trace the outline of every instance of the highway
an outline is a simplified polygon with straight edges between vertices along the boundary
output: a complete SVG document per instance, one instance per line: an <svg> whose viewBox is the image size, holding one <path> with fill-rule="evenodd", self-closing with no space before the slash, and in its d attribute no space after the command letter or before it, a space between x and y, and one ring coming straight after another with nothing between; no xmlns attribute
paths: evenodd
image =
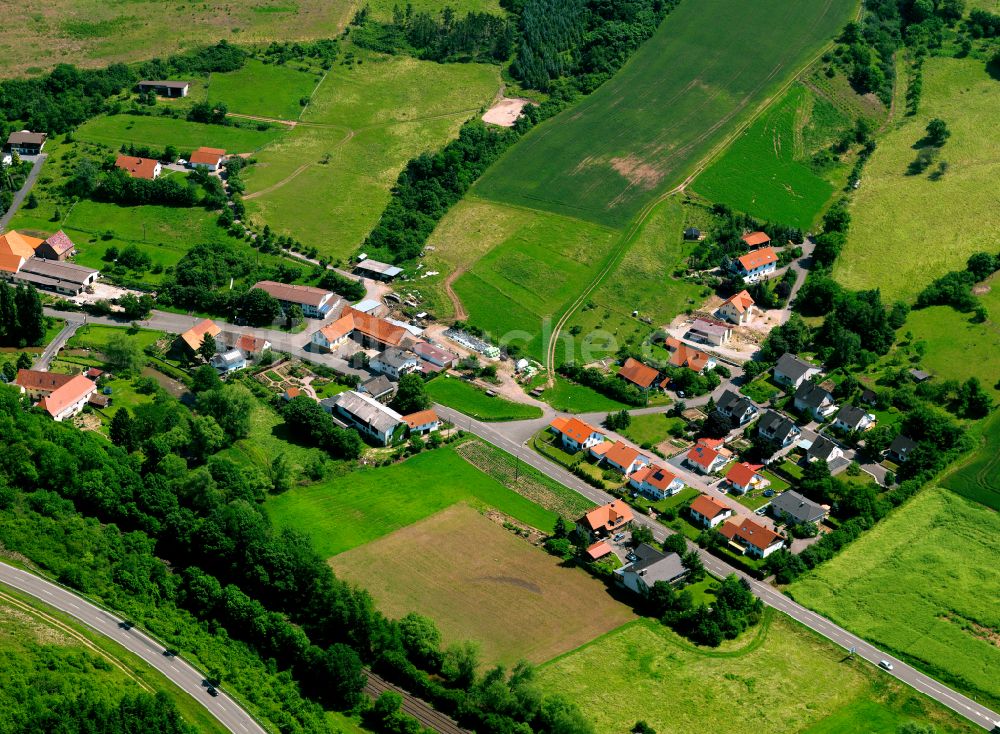
<svg viewBox="0 0 1000 734"><path fill-rule="evenodd" d="M747 580L755 594L767 605L783 613L848 651L853 648L856 655L877 666L883 660L892 663L893 671L881 671L887 675L891 675L984 729L991 730L1000 723L1000 715L990 709L942 684L899 659L879 649L820 615L802 606L770 585L756 580L689 542L690 547L698 550L708 571L719 577L735 574ZM529 448L505 435L512 424L491 424L478 421L445 406L434 405L436 412L459 428L467 431L514 456L547 476L600 505L614 500L613 496L586 483L561 467L547 460ZM673 531L644 515L636 515L637 522L650 528L656 540L661 541ZM513 428L514 435L521 433Z"/></svg>
<svg viewBox="0 0 1000 734"><path fill-rule="evenodd" d="M203 684L204 675L180 658L164 656L164 646L135 628L126 629L121 626L124 620L57 585L30 573L0 562L0 583L21 591L68 615L102 635L113 640L141 658L201 704L227 729L235 734L266 734L266 730L220 688L218 697L211 697Z"/></svg>

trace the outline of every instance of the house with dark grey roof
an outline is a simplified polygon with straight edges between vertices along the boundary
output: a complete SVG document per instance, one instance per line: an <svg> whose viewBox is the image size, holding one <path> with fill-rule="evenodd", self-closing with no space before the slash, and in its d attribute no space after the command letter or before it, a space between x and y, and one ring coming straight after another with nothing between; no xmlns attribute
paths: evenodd
<svg viewBox="0 0 1000 734"><path fill-rule="evenodd" d="M774 368L774 379L777 383L797 388L804 382L820 372L820 368L790 353L786 353L779 358Z"/></svg>
<svg viewBox="0 0 1000 734"><path fill-rule="evenodd" d="M757 429L760 436L771 444L782 448L791 444L799 437L801 431L791 419L773 410L766 410L757 424Z"/></svg>
<svg viewBox="0 0 1000 734"><path fill-rule="evenodd" d="M912 450L916 448L917 443L908 437L899 434L892 442L887 452L889 458L898 463L902 463L907 460Z"/></svg>
<svg viewBox="0 0 1000 734"><path fill-rule="evenodd" d="M634 551L637 560L615 571L620 583L631 590L642 595L647 595L657 581L661 581L671 584L677 583L687 575L687 570L684 566L679 555L675 553L666 554L647 544L642 543Z"/></svg>
<svg viewBox="0 0 1000 734"><path fill-rule="evenodd" d="M700 230L695 227L689 227L684 230L684 239L688 241L695 241L700 240L702 235Z"/></svg>
<svg viewBox="0 0 1000 734"><path fill-rule="evenodd" d="M719 399L716 404L716 409L723 415L730 419L737 425L741 426L752 420L757 413L758 409L750 398L739 394L731 390L726 390Z"/></svg>
<svg viewBox="0 0 1000 734"><path fill-rule="evenodd" d="M850 404L845 404L839 410L834 420L833 427L844 432L863 431L875 425L876 420L875 416L862 409Z"/></svg>
<svg viewBox="0 0 1000 734"><path fill-rule="evenodd" d="M825 461L829 464L839 459L843 459L843 450L834 442L825 436L819 435L807 450L806 455L807 460L811 462L821 460Z"/></svg>
<svg viewBox="0 0 1000 734"><path fill-rule="evenodd" d="M794 395L794 407L799 412L820 421L832 414L837 409L832 396L827 390L812 382L803 382L797 389Z"/></svg>
<svg viewBox="0 0 1000 734"><path fill-rule="evenodd" d="M909 373L916 383L920 383L924 382L930 379L933 376L929 373L915 368L909 370Z"/></svg>
<svg viewBox="0 0 1000 734"><path fill-rule="evenodd" d="M366 393L376 399L384 403L390 401L395 394L396 385L384 375L377 375L360 384L358 388L358 392Z"/></svg>
<svg viewBox="0 0 1000 734"><path fill-rule="evenodd" d="M334 415L337 415L364 435L368 436L385 446L391 443L396 432L404 423L401 415L368 395L349 390L334 397L333 406Z"/></svg>
<svg viewBox="0 0 1000 734"><path fill-rule="evenodd" d="M792 524L799 524L807 522L818 523L825 519L828 511L821 505L792 490L788 490L773 498L769 507L769 511L774 518Z"/></svg>
<svg viewBox="0 0 1000 734"><path fill-rule="evenodd" d="M394 380L398 380L403 376L418 369L419 360L413 352L395 347L390 347L371 359L369 366L372 371L386 376Z"/></svg>

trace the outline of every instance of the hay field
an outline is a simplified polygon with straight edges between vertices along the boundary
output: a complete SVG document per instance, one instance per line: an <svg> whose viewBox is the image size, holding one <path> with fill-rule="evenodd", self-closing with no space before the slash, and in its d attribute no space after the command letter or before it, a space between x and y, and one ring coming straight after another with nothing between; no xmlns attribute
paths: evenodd
<svg viewBox="0 0 1000 734"><path fill-rule="evenodd" d="M557 560L464 505L457 505L372 543L334 557L330 562L338 576L362 584L372 595L381 611L396 618L414 610L436 621L446 643L472 639L481 642L483 659L491 663L512 664L523 658L537 664L572 649L635 618L629 608L609 597L603 585L581 570L562 568Z"/></svg>

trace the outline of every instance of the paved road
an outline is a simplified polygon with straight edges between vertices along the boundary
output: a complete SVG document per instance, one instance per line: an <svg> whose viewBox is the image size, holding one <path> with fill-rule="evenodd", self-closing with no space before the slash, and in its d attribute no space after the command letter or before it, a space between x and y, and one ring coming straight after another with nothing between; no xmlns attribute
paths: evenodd
<svg viewBox="0 0 1000 734"><path fill-rule="evenodd" d="M49 154L42 153L35 157L32 168L29 173L23 185L19 191L15 193L10 207L0 218L0 230L6 230L9 223L20 207L33 187L37 179L43 164Z"/></svg>
<svg viewBox="0 0 1000 734"><path fill-rule="evenodd" d="M44 371L48 370L51 362L66 343L83 323L82 321L74 320L67 320L67 324L48 345L43 352L36 360L33 366L34 370Z"/></svg>
<svg viewBox="0 0 1000 734"><path fill-rule="evenodd" d="M236 734L266 734L266 730L220 689L218 697L210 697L203 685L204 675L180 658L168 658L163 655L163 646L135 628L126 630L119 626L123 620L59 586L32 574L0 562L0 583L22 591L61 611L121 645L141 658L201 704L230 731Z"/></svg>
<svg viewBox="0 0 1000 734"><path fill-rule="evenodd" d="M756 581L727 563L689 544L701 554L706 569L717 576L738 575L749 582L754 593L766 604L784 613L845 649L856 648L857 655L874 664L886 659L893 664L893 672L886 672L951 709L975 724L991 730L1000 719L1000 715L948 687L836 625L832 622L790 599L768 584ZM548 461L529 448L508 438L499 425L480 422L442 405L434 405L437 413L462 429L466 430L509 453L553 479L598 504L610 502L613 496L589 485L557 465ZM635 521L650 528L658 541L662 541L671 531L661 524L638 514Z"/></svg>

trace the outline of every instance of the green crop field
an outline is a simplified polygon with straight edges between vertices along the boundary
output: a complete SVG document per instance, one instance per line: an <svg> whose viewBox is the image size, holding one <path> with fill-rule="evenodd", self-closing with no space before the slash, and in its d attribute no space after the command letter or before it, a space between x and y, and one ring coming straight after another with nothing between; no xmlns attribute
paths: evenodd
<svg viewBox="0 0 1000 734"><path fill-rule="evenodd" d="M741 734L764 732L799 732L834 716L832 725L815 732L895 734L900 725L912 719L931 721L941 731L972 732L959 718L858 660L845 660L843 651L784 617L775 614L772 622L753 639L743 639L714 651L696 648L655 622L646 619L629 624L540 668L540 685L575 701L600 734L618 734L640 719L658 731L713 734L723 731ZM861 716L866 707L880 715L868 721ZM861 721L862 727L850 728Z"/></svg>
<svg viewBox="0 0 1000 734"><path fill-rule="evenodd" d="M988 420L978 426L974 431L981 444L971 456L940 480L941 485L963 496L1000 512L1000 413L995 412Z"/></svg>
<svg viewBox="0 0 1000 734"><path fill-rule="evenodd" d="M754 216L809 230L834 191L833 185L813 171L808 164L809 151L804 147L804 129L810 123L816 97L805 87L797 84L792 86L781 101L751 125L692 185L695 190L712 201L722 202Z"/></svg>
<svg viewBox="0 0 1000 734"><path fill-rule="evenodd" d="M364 586L371 593L381 611L394 618L414 611L432 618L441 630L445 644L472 639L481 643L484 661L509 665L523 659L537 664L574 648L635 618L630 609L611 598L603 584L580 569L563 568L559 561L465 505L456 505L374 542L336 556L330 562L338 576Z"/></svg>
<svg viewBox="0 0 1000 734"><path fill-rule="evenodd" d="M169 144L186 153L202 146L222 148L231 153L244 153L257 151L281 136L283 132L283 127L272 127L263 131L241 127L197 123L169 117L144 117L122 114L94 118L80 126L74 136L83 141L99 143L117 149L123 144L147 145L160 150Z"/></svg>
<svg viewBox="0 0 1000 734"><path fill-rule="evenodd" d="M623 226L648 203L689 176L699 162L807 64L857 10L855 0L833 0L823 3L791 3L780 0L761 0L750 4L736 0L706 0L680 4L618 74L580 103L533 130L482 178L474 189L482 198L525 205L617 226Z"/></svg>
<svg viewBox="0 0 1000 734"><path fill-rule="evenodd" d="M322 77L283 65L267 64L255 59L249 59L241 70L227 73L215 73L210 76L207 88L207 98L214 102L225 102L230 112L294 120L298 118L303 108L299 99L309 97Z"/></svg>
<svg viewBox="0 0 1000 734"><path fill-rule="evenodd" d="M381 468L363 469L309 486L296 488L268 500L267 508L277 526L296 528L310 536L319 553L328 557L372 541L460 502L466 502L477 508L495 508L523 522L548 532L552 529L557 515L539 507L478 470L448 447L416 455L404 462Z"/></svg>
<svg viewBox="0 0 1000 734"><path fill-rule="evenodd" d="M488 421L507 421L540 418L543 412L538 407L514 402L499 396L493 397L487 396L484 391L463 381L442 375L427 384L427 391L431 399L479 420Z"/></svg>
<svg viewBox="0 0 1000 734"><path fill-rule="evenodd" d="M923 491L819 569L789 587L796 599L872 642L913 662L932 676L996 708L1000 700L1000 679L994 674L1000 664L1000 650L994 640L1000 625L1000 611L996 603L1000 590L996 569L1000 566L1000 552L995 541L1000 525L997 513L945 489L930 488Z"/></svg>
<svg viewBox="0 0 1000 734"><path fill-rule="evenodd" d="M1000 251L1000 220L995 216L1000 206L1000 189L995 185L1000 176L1000 138L986 133L1000 116L1000 101L996 81L987 72L981 59L930 58L924 66L922 95L918 115L906 119L880 139L878 148L866 166L851 209L852 221L846 245L837 262L833 275L849 288L880 288L884 299L912 298L932 280L950 270L963 268L967 257L976 251ZM907 175L907 168L916 155L913 145L924 136L926 123L933 117L944 119L952 133L937 157L950 165L939 181L929 178L936 165L922 175Z"/></svg>
<svg viewBox="0 0 1000 734"><path fill-rule="evenodd" d="M377 221L388 200L390 188L409 159L423 152L439 149L455 136L460 126L497 92L498 68L479 64L437 64L400 56L391 57L363 52L361 65L336 65L321 83L302 117L314 127L299 126L256 156L260 163L246 173L248 213L253 221L269 224L278 234L287 234L333 258L343 258L353 253Z"/></svg>

